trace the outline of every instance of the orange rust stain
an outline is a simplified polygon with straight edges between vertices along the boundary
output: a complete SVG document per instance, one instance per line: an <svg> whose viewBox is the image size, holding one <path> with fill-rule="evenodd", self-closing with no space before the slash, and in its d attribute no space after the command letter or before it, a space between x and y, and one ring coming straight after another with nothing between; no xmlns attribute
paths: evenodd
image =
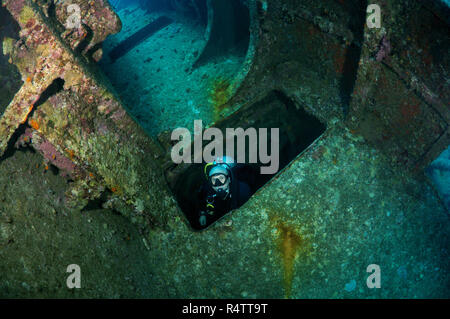
<svg viewBox="0 0 450 319"><path fill-rule="evenodd" d="M122 195L123 193L122 189L117 185L113 185L115 186L111 187L111 192L113 192L113 194L118 195Z"/></svg>
<svg viewBox="0 0 450 319"><path fill-rule="evenodd" d="M117 186L113 186L111 189L111 191L115 194L120 194L121 192L121 191L120 187L116 185Z"/></svg>
<svg viewBox="0 0 450 319"><path fill-rule="evenodd" d="M303 245L304 241L299 234L295 231L294 227L288 225L283 222L279 221L275 226L278 232L277 247L281 254L282 258L284 273L284 282L285 298L290 298L292 287L292 283L294 275L294 265L295 261L298 256L299 249Z"/></svg>
<svg viewBox="0 0 450 319"><path fill-rule="evenodd" d="M24 124L27 120L29 115L33 109L34 107L34 105L31 105L25 115L21 122L21 124Z"/></svg>
<svg viewBox="0 0 450 319"><path fill-rule="evenodd" d="M220 114L225 108L228 101L231 96L231 86L230 81L224 78L220 77L213 80L210 86L211 87L209 93L213 104L214 120L218 120Z"/></svg>
<svg viewBox="0 0 450 319"><path fill-rule="evenodd" d="M32 81L31 77L27 77L26 80L27 83L30 83Z"/></svg>
<svg viewBox="0 0 450 319"><path fill-rule="evenodd" d="M29 124L33 129L38 130L39 130L40 126L38 122L35 120L34 119L30 119L29 122Z"/></svg>
<svg viewBox="0 0 450 319"><path fill-rule="evenodd" d="M66 150L66 151L68 154L71 160L73 160L75 153L73 150L67 149Z"/></svg>

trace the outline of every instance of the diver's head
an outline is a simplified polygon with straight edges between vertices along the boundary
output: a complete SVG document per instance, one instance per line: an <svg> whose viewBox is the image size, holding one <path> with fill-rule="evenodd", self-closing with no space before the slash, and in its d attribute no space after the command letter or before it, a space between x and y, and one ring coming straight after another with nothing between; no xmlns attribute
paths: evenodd
<svg viewBox="0 0 450 319"><path fill-rule="evenodd" d="M211 168L208 175L208 179L211 186L219 198L224 199L229 195L230 191L231 178L229 170L225 164L218 164Z"/></svg>

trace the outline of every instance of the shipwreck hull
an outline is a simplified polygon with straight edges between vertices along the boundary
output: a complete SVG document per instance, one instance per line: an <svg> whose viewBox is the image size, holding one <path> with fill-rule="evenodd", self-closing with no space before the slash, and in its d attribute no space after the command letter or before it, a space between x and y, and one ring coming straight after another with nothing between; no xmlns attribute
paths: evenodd
<svg viewBox="0 0 450 319"><path fill-rule="evenodd" d="M131 116L106 77L99 70L95 62L102 58L101 45L108 35L120 31L121 23L106 1L77 1L87 19L78 30L66 29L67 10L64 4L27 0L1 2L20 26L20 38L7 38L2 46L17 77L0 112L0 161L5 161L18 145L27 145L43 155L45 162L54 165L71 184L66 193L67 206L79 210L98 200L101 207L119 211L139 226L145 250L150 257L146 264L158 277L159 291L152 296L189 297L332 297L350 280L339 271L349 266L341 261L350 257L358 267L355 277L365 275L365 268L375 257L389 265L394 243L402 249L405 238L396 238L394 233L407 229L407 237L436 227L436 232L445 237L446 229L436 226L448 217L446 209L423 179L423 170L450 144L450 101L448 83L449 57L447 53L449 26L441 7L411 0L408 10L401 10L397 0L379 0L383 14L396 19L384 19L381 29L367 28L365 1L241 1L249 10L249 43L244 62L233 83L224 88L226 97L216 105L218 118L211 126L221 127L230 123L245 127L260 119L264 111L275 119L276 108L288 106L296 112L310 116L322 129L299 150L287 144L304 143L299 136L287 134L285 149L292 153L280 172L264 183L246 204L204 232L193 233L177 199L189 197L189 193L180 194L179 178L190 172L192 165L174 165L170 156L172 144L167 133L151 138ZM210 19L211 38L198 63L217 53L213 29L214 23ZM384 233L383 218L392 214L396 218L390 229L393 239L388 244L379 234ZM427 233L421 240L428 240L429 252L439 254L445 244ZM394 296L415 295L419 288L413 285L400 291L392 290ZM404 263L416 251L408 246L396 255ZM436 271L429 281L444 282L449 278ZM446 267L441 259L430 263L429 269ZM385 247L390 251L372 252L366 247ZM315 282L328 283L334 282L318 292ZM357 291L360 297L374 297L368 291ZM425 215L424 205L434 214L435 219ZM410 31L407 26L412 19L418 28ZM222 271L231 261L236 267L226 272ZM219 45L227 46L235 41L229 38ZM236 251L245 252L245 257L236 257ZM424 26L416 21L422 17L427 22ZM386 293L377 291L375 296L386 297ZM389 272L393 277L400 264ZM213 268L213 276L203 276Z"/></svg>

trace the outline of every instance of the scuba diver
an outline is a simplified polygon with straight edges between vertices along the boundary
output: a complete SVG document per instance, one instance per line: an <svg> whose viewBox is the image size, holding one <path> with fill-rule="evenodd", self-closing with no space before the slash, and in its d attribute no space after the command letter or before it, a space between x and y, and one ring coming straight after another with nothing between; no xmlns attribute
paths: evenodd
<svg viewBox="0 0 450 319"><path fill-rule="evenodd" d="M247 182L245 165L236 163L230 158L226 156L217 159L212 163L205 164L204 171L207 181L202 185L197 193L197 202L199 205L197 209L198 215L198 221L201 227L205 227L231 211L241 206L251 197L252 193L250 186Z"/></svg>

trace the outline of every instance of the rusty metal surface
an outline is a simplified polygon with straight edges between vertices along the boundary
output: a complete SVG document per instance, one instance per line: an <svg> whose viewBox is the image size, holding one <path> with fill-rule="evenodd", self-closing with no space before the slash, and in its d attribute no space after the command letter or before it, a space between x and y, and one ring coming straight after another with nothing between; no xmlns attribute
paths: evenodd
<svg viewBox="0 0 450 319"><path fill-rule="evenodd" d="M78 32L64 30L53 22L63 23L65 16L57 5L54 11L41 0L2 1L21 25L20 41L9 41L11 62L17 66L24 83L0 119L0 152L5 152L18 145L29 145L42 155L45 163L56 165L67 179L42 172L40 155L16 152L17 157L2 160L0 179L0 269L7 279L0 284L0 288L14 296L76 297L239 298L448 298L448 213L432 189L421 177L421 169L449 144L448 53L439 50L445 47L444 38L429 30L444 30L441 14L425 13L420 1L378 0L388 17L383 28L372 31L352 20L365 21L360 1L326 0L244 1L256 8L252 50L244 64L243 76L229 101L222 106L223 123L241 110L247 112L234 123L249 123L258 116L259 101L271 91L279 91L296 105L326 123L327 130L263 187L244 205L202 233L192 233L167 186L163 175L169 166L170 141L150 139L127 113L106 79L97 72L94 61L101 57L100 43L109 32L118 30L119 22L104 18L112 13L106 1L77 1L90 16ZM61 266L78 255L86 273L92 273L91 289L61 290ZM367 268L375 259L383 268L383 278L392 278L393 285L383 284L383 289L366 289ZM120 221L103 210L80 214L80 209L101 196L103 208L119 211L130 219ZM130 230L128 220L138 225L140 232ZM49 92L55 83L63 86ZM437 9L426 5L426 13ZM407 28L413 19L416 29ZM50 184L59 190L52 194ZM416 175L407 169L416 167Z"/></svg>
<svg viewBox="0 0 450 319"><path fill-rule="evenodd" d="M229 116L244 106L252 103L273 90L279 90L291 98L296 104L329 125L343 121L348 124L354 134L360 134L372 145L391 158L394 165L422 169L449 143L448 86L447 82L448 56L437 48L436 41L426 28L410 30L404 26L411 19L418 19L424 8L417 2L405 13L396 9L394 0L380 1L384 11L399 18L394 21L385 20L386 26L378 30L370 30L359 22L365 20L365 13L356 2L326 1L319 3L312 1L299 2L294 0L271 4L267 9L258 2L249 1L245 4L251 8L251 45L231 99L221 107L223 117ZM21 39L12 43L11 62L19 68L24 84L0 119L0 152L5 152L13 135L21 125L26 123L40 142L34 146L41 150L42 139L49 143L70 162L81 168L74 194L86 200L97 197L106 188L112 192L111 203L116 197L132 205L134 211L142 212L145 208L167 206L173 200L165 188L163 177L164 157L170 150L170 144L163 142L165 149L157 142L146 136L126 112L106 79L96 71L94 61L101 58L101 43L109 33L120 31L121 24L107 2L76 1L85 17L82 27L76 31L63 29L67 13L65 5L30 0L2 1L21 26ZM64 79L64 88L36 108L36 104L51 84L58 79ZM431 13L433 8L426 7L426 22L444 35L449 27ZM352 24L355 14L359 14L356 24ZM343 92L352 89L348 98ZM155 197L163 198L162 205Z"/></svg>
<svg viewBox="0 0 450 319"><path fill-rule="evenodd" d="M77 167L76 181L68 196L75 205L86 205L87 201L100 195L106 187L112 192L111 203L119 199L141 214L145 210L163 215L160 220L165 220L170 209L155 208L159 206L173 205L165 187L160 183L162 171L155 159L160 151L159 146L141 130L139 126L126 113L120 102L110 90L107 83L85 60L80 58L70 47L66 46L39 6L31 1L5 1L6 7L18 21L22 28L22 39L16 42L12 56L12 62L17 65L25 83L7 108L0 121L0 151L4 153L12 136L20 126L26 123L35 132L31 144L44 155L53 154L47 160L57 166L70 161ZM42 99L50 85L57 79L62 79L64 84L62 90ZM53 148L61 155L57 156L49 148ZM42 149L42 145L48 145L47 149ZM46 142L42 144L42 137Z"/></svg>

